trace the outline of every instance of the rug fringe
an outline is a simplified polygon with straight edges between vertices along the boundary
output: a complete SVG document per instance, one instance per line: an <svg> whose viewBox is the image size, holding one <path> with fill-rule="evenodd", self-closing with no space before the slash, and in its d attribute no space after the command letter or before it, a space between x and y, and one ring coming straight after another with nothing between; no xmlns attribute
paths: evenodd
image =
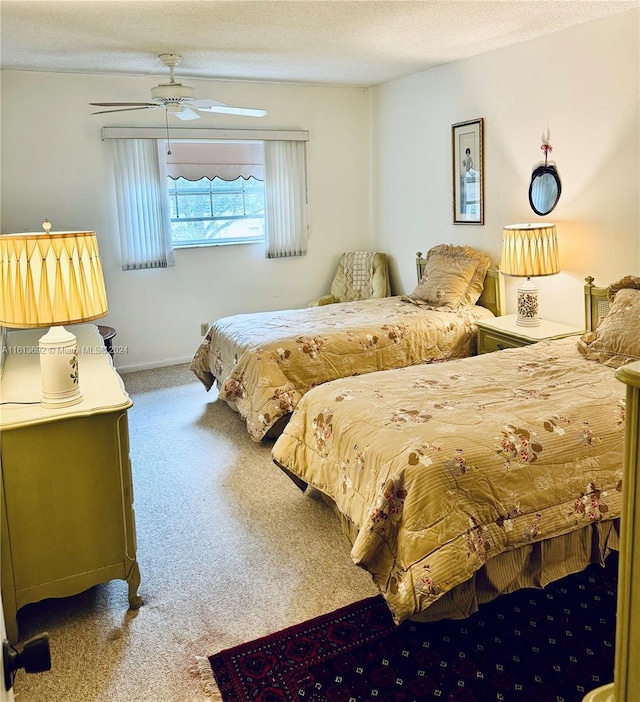
<svg viewBox="0 0 640 702"><path fill-rule="evenodd" d="M212 702L223 702L223 699L215 680L208 657L196 656L193 668L194 672L199 676L201 687L205 694L210 697Z"/></svg>

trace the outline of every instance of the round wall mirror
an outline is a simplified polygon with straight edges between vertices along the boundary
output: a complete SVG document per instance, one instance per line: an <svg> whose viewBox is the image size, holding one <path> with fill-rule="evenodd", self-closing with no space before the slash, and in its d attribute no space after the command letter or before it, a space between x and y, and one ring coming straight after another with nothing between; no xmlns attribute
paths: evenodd
<svg viewBox="0 0 640 702"><path fill-rule="evenodd" d="M561 182L556 168L552 165L545 164L534 168L529 189L529 199L530 205L534 212L539 215L547 215L554 209L558 202L561 194Z"/></svg>

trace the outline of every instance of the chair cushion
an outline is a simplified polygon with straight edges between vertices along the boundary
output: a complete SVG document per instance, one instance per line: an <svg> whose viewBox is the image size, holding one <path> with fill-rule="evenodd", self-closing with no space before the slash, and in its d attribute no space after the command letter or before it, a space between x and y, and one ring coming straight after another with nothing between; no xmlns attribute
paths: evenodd
<svg viewBox="0 0 640 702"><path fill-rule="evenodd" d="M389 295L389 282L387 268L386 255L378 252L347 252L342 254L337 272L331 287L331 294L336 301L343 302L384 297Z"/></svg>

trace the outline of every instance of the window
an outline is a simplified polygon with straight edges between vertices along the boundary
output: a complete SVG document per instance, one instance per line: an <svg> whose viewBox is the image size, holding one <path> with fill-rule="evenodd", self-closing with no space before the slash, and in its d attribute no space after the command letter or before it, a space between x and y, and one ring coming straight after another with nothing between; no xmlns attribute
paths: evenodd
<svg viewBox="0 0 640 702"><path fill-rule="evenodd" d="M165 128L103 127L102 139L112 140L116 206L118 218L123 270L166 267L174 264L173 248L263 242L266 259L306 255L308 238L307 207L306 147L308 132L298 130L229 130L181 128L179 136L168 141Z"/></svg>
<svg viewBox="0 0 640 702"><path fill-rule="evenodd" d="M264 182L252 176L245 178L240 176L233 180L224 180L217 176L211 179L206 176L194 181L179 177L175 179L169 176L168 184L173 247L219 244L233 244L263 242L265 233Z"/></svg>
<svg viewBox="0 0 640 702"><path fill-rule="evenodd" d="M184 247L265 242L264 142L256 140L173 140L166 155L172 243L175 248Z"/></svg>

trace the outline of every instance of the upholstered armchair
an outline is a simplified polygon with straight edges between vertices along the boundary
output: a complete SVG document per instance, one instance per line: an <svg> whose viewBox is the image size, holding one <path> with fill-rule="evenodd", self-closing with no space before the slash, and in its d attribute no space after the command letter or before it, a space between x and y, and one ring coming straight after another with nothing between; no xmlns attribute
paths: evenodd
<svg viewBox="0 0 640 702"><path fill-rule="evenodd" d="M346 252L341 255L337 272L332 283L330 292L320 298L309 303L309 306L317 306L340 302L344 302L386 297L390 295L390 286L386 254L377 252Z"/></svg>

